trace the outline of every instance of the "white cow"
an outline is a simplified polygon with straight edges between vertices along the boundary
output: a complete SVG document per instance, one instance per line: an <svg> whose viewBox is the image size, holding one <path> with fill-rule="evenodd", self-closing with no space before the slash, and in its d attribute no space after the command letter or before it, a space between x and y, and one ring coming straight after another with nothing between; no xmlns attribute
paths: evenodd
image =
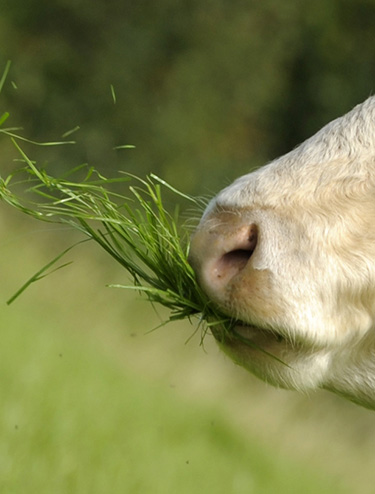
<svg viewBox="0 0 375 494"><path fill-rule="evenodd" d="M264 380L281 387L300 390L323 388L333 391L367 407L375 409L375 97L371 97L344 116L333 121L294 150L264 167L237 180L218 194L210 203L192 240L190 259L202 287L211 299L226 313L239 321L236 330L244 337L280 359L282 363L236 338L228 337L219 343L231 358Z"/></svg>

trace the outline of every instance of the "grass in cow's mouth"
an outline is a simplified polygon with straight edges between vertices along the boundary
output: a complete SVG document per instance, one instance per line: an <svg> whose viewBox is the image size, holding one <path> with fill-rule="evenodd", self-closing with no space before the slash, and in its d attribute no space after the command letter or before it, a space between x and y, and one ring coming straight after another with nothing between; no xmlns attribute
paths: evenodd
<svg viewBox="0 0 375 494"><path fill-rule="evenodd" d="M188 261L190 230L180 225L179 213L177 208L171 213L165 209L162 193L170 192L180 199L186 201L196 208L202 208L199 200L181 193L153 174L144 180L126 175L110 180L93 168L79 167L61 178L52 177L35 165L14 141L26 166L4 179L0 179L0 198L19 210L40 220L67 224L82 232L86 238L96 242L130 273L133 283L115 286L121 288L134 289L146 295L151 302L161 304L171 310L169 320L196 319L204 337L209 327L215 327L215 338L222 339L232 331L233 321L216 308L197 284L194 272ZM29 280L11 298L8 303L13 302L29 285L45 276L48 270L57 264L67 251L63 251ZM115 182L127 185L127 196L112 190ZM74 175L82 176L81 180L73 180ZM20 187L27 192L18 194Z"/></svg>

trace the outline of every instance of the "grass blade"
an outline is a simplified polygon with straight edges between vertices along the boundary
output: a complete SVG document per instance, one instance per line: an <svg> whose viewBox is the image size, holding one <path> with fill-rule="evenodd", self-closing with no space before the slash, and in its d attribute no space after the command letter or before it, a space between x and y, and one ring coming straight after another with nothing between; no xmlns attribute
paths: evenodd
<svg viewBox="0 0 375 494"><path fill-rule="evenodd" d="M66 263L56 268L52 272L48 273L46 272L54 265L64 256L75 247L80 243L83 243L81 241L69 247L59 254L53 260L48 263L30 278L25 282L22 286L7 302L8 306L15 301L31 284L41 279L55 271L64 267L72 263Z"/></svg>
<svg viewBox="0 0 375 494"><path fill-rule="evenodd" d="M5 67L4 71L0 80L0 94L2 90L8 75L10 69L11 63L12 62L8 60Z"/></svg>

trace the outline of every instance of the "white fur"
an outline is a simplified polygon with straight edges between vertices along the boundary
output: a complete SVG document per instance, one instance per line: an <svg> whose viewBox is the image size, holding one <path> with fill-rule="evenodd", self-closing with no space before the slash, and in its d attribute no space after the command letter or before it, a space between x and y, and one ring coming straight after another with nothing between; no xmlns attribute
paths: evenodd
<svg viewBox="0 0 375 494"><path fill-rule="evenodd" d="M265 380L282 387L302 390L325 388L343 395L360 404L375 409L375 97L372 97L341 118L335 120L294 150L257 171L239 178L211 201L192 240L191 260L202 286L210 297L226 312L245 323L237 329L257 345L281 359L287 366L234 338L228 338L220 345L234 360ZM226 253L235 250L241 232L248 224L258 227L258 240L255 250L246 265L219 273L218 263Z"/></svg>

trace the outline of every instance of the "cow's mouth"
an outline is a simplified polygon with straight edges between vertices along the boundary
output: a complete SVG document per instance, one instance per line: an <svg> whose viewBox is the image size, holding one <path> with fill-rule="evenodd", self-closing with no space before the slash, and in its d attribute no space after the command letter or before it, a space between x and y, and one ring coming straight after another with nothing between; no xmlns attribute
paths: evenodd
<svg viewBox="0 0 375 494"><path fill-rule="evenodd" d="M229 332L224 335L219 335L212 331L220 346L226 351L245 354L248 349L255 356L253 357L262 355L280 364L290 366L285 362L283 357L293 343L289 340L288 336L285 336L281 333L271 328L260 328L241 321L236 321Z"/></svg>
<svg viewBox="0 0 375 494"><path fill-rule="evenodd" d="M245 322L237 321L233 328L233 333L235 337L238 336L251 342L257 343L261 341L271 343L281 343L286 341L286 337L278 331L272 328L261 328L257 326L251 325Z"/></svg>
<svg viewBox="0 0 375 494"><path fill-rule="evenodd" d="M237 319L233 324L229 333L222 334L222 332L212 329L213 336L221 343L226 344L236 342L234 341L241 342L255 348L263 348L265 349L280 344L287 344L287 337L278 330L273 328L259 327Z"/></svg>

